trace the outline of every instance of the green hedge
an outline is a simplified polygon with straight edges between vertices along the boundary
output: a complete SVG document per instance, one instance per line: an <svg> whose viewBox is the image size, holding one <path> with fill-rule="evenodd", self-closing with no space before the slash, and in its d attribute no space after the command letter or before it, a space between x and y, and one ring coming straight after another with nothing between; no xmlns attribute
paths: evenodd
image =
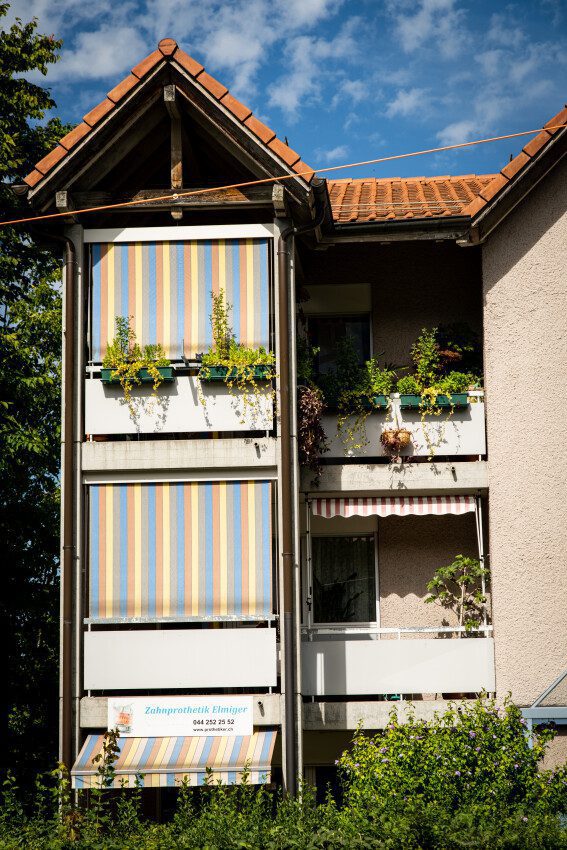
<svg viewBox="0 0 567 850"><path fill-rule="evenodd" d="M10 776L5 780L0 819L0 849L31 848L42 850L189 850L193 848L267 850L332 848L400 850L472 850L556 850L567 846L567 766L551 771L541 770L541 761L554 732L541 730L528 737L519 709L509 702L500 710L490 701L455 705L429 723L413 719L400 725L393 710L388 727L373 738L358 730L351 747L337 762L343 790L340 804L329 795L323 804L316 803L314 789L303 787L301 799L286 799L273 789L243 785L230 787L212 786L197 792L181 787L173 819L163 825L149 822L141 816L141 789L115 793L105 789L82 794L78 807L74 806L67 779L56 772L40 781L25 803ZM112 779L112 764L100 765L102 779Z"/></svg>

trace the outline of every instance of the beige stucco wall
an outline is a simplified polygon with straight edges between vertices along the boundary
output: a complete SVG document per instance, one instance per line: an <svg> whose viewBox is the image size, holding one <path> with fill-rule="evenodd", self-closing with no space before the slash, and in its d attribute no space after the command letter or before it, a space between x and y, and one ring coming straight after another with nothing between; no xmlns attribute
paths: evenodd
<svg viewBox="0 0 567 850"><path fill-rule="evenodd" d="M509 690L519 704L530 704L567 666L567 452L565 445L567 366L567 162L557 167L491 235L483 249L484 338L490 495L489 523L495 633L497 690L501 699Z"/></svg>
<svg viewBox="0 0 567 850"><path fill-rule="evenodd" d="M480 334L482 319L480 279L480 252L475 249L465 252L452 243L418 242L406 242L389 245L369 244L335 246L324 252L314 252L303 259L303 280L306 285L369 284L371 288L372 310L373 350L379 361L401 366L410 364L410 349L422 328L457 322L466 322ZM360 312L359 300L353 299L345 287L344 312Z"/></svg>
<svg viewBox="0 0 567 850"><path fill-rule="evenodd" d="M457 622L455 614L434 604L425 604L424 600L427 595L426 586L437 568L451 563L457 554L474 556L478 555L474 515L468 514L463 516L423 517L390 517L379 520L379 562L381 625L385 627L410 626L437 626L446 621L449 626Z"/></svg>

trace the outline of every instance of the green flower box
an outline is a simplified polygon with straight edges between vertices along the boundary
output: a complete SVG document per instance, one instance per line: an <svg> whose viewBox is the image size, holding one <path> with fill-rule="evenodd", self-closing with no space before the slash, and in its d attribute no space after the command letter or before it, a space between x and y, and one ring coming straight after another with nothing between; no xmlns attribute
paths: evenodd
<svg viewBox="0 0 567 850"><path fill-rule="evenodd" d="M365 411L384 410L388 409L389 397L382 395L375 395L370 398L363 395L360 399L362 407Z"/></svg>
<svg viewBox="0 0 567 850"><path fill-rule="evenodd" d="M468 407L468 393L459 393L450 395L438 395L434 406L427 406L431 409L436 408L447 409L451 408L456 409L462 409ZM420 395L400 394L401 410L422 410L422 398Z"/></svg>
<svg viewBox="0 0 567 850"><path fill-rule="evenodd" d="M120 379L116 376L112 377L114 369L106 368L101 368L101 379L104 384L120 384ZM173 367L169 366L167 367L157 367L161 378L162 382L174 382ZM147 369L143 368L138 372L138 378L141 383L154 383L154 378Z"/></svg>
<svg viewBox="0 0 567 850"><path fill-rule="evenodd" d="M372 400L374 409L381 410L386 410L389 405L389 397L382 395L375 395Z"/></svg>
<svg viewBox="0 0 567 850"><path fill-rule="evenodd" d="M220 381L241 380L241 378L257 381L258 380L270 380L273 376L273 367L269 365L258 365L245 367L245 376L242 375L242 370L219 365L217 366L212 365L210 366L201 366L199 373L199 377L201 381Z"/></svg>

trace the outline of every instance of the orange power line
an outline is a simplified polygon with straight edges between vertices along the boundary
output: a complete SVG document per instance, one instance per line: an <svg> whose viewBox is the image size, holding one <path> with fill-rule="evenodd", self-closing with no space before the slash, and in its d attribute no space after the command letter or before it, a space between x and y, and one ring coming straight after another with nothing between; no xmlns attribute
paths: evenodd
<svg viewBox="0 0 567 850"><path fill-rule="evenodd" d="M180 198L216 192L228 189L236 189L270 183L278 183L284 180L358 167L457 149L530 135L546 130L553 130L565 128L565 123L544 128L540 128L487 138L395 155L391 155L373 159L315 169L309 169L278 177L271 177L221 186L180 192L175 192L157 197L133 200L63 212L34 216L1 222L0 227L18 224L48 220L88 213L152 203L169 200L174 201Z"/></svg>

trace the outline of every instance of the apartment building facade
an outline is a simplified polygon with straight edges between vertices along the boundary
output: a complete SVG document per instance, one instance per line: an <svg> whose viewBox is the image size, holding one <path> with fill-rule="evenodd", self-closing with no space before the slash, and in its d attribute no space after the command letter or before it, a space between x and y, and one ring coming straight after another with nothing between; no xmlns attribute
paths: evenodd
<svg viewBox="0 0 567 850"><path fill-rule="evenodd" d="M454 697L511 693L531 723L567 720L567 611L565 492L567 457L556 437L562 422L558 387L567 377L565 109L500 174L436 178L323 180L171 39L164 39L26 178L29 202L38 214L59 213L41 225L46 235L65 240L61 688L61 755L79 789L99 781L94 758L109 727L121 731L115 782L158 788L209 781L238 782L247 768L252 782L280 781L292 792L299 775L324 783L359 722L369 731L383 728L393 707L403 715L411 698L418 716L429 717ZM339 411L329 398L322 422L328 444L318 474L302 466L301 354L307 344L312 369L324 382L336 366L337 352L348 336L360 367L371 358L409 375L412 345L424 329L465 324L479 341L485 379L456 402L431 411L395 391L366 410ZM424 603L434 571L461 554L491 572L480 580L486 601L471 632L454 609ZM164 358L158 385L151 373L126 393L105 358L117 335L122 318L140 345L161 345ZM219 339L212 320L221 298L235 343L261 353L267 366L252 382L202 364ZM412 440L392 452L380 436L391 431L408 431ZM555 751L559 758L566 739L559 734Z"/></svg>

